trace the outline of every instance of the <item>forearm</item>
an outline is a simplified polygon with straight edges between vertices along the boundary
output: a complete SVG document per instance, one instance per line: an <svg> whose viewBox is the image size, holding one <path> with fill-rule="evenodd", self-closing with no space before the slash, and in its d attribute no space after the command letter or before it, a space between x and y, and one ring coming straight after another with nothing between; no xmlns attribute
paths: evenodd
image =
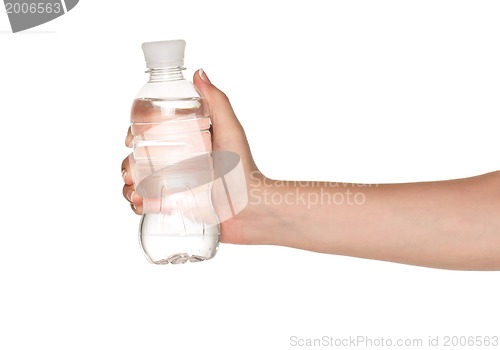
<svg viewBox="0 0 500 350"><path fill-rule="evenodd" d="M261 226L260 235L255 235L261 244L275 244L326 253L345 255L442 268L491 270L500 269L500 171L471 178L437 182L362 186L353 184L276 182L266 188L268 197L261 195L262 204L267 215Z"/></svg>

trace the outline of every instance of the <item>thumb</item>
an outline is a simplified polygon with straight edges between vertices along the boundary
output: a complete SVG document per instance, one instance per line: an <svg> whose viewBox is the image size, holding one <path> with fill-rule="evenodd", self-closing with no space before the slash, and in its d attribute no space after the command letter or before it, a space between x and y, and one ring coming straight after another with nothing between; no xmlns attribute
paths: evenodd
<svg viewBox="0 0 500 350"><path fill-rule="evenodd" d="M200 69L194 73L193 81L196 86L202 93L208 103L215 136L220 132L224 131L226 133L230 132L233 133L238 131L242 132L243 130L241 125L236 117L228 98L224 93L212 84L203 69Z"/></svg>
<svg viewBox="0 0 500 350"><path fill-rule="evenodd" d="M227 96L220 90L211 83L204 71L201 69L194 73L193 82L200 91L208 103L213 128L212 139L213 150L218 151L229 151L237 153L242 159L246 169L249 171L256 168L252 158L247 139L244 131L235 114Z"/></svg>

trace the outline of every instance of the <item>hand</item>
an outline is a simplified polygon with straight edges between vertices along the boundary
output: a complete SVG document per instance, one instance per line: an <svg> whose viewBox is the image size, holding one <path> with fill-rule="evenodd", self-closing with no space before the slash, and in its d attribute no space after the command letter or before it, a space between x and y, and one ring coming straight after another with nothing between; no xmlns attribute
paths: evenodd
<svg viewBox="0 0 500 350"><path fill-rule="evenodd" d="M214 151L230 151L239 154L246 178L247 190L256 186L261 186L266 180L254 163L244 131L236 116L226 95L212 84L203 70L198 70L193 77L193 81L208 102L212 124L212 147ZM221 227L221 241L231 243L253 243L257 241L254 232L264 232L260 230L255 230L262 207L249 203L247 207L236 216L222 222ZM125 184L123 188L123 195L130 203L133 210L136 214L142 214L142 199L136 191L130 169L133 161L132 154L122 161L122 173ZM129 127L126 139L126 147L131 147L133 138Z"/></svg>

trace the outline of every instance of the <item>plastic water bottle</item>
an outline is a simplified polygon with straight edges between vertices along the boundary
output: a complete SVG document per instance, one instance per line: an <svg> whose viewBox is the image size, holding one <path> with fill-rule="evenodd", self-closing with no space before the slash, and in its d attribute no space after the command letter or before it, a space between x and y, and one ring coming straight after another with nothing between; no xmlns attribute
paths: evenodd
<svg viewBox="0 0 500 350"><path fill-rule="evenodd" d="M192 83L184 79L183 73L185 41L181 40L150 42L142 44L150 79L139 92L133 104L131 115L131 128L133 137L133 174L136 190L143 198L143 214L139 226L140 243L149 261L156 264L195 262L210 259L217 253L220 230L218 219L211 200L211 187L213 176L213 162L211 154L211 143L209 109L203 97Z"/></svg>

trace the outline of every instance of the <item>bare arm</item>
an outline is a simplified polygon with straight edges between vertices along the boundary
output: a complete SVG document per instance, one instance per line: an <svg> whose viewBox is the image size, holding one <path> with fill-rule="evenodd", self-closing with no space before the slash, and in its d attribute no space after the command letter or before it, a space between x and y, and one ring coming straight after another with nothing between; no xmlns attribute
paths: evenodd
<svg viewBox="0 0 500 350"><path fill-rule="evenodd" d="M255 239L251 243L280 245L326 253L345 255L433 267L470 270L500 270L500 171L480 176L458 180L401 184L360 186L355 184L316 183L267 181L267 186L263 184L262 189L250 193L250 201L261 202L257 208L263 211L261 227L246 227L255 230L247 235ZM256 196L259 191L263 193L260 198Z"/></svg>

